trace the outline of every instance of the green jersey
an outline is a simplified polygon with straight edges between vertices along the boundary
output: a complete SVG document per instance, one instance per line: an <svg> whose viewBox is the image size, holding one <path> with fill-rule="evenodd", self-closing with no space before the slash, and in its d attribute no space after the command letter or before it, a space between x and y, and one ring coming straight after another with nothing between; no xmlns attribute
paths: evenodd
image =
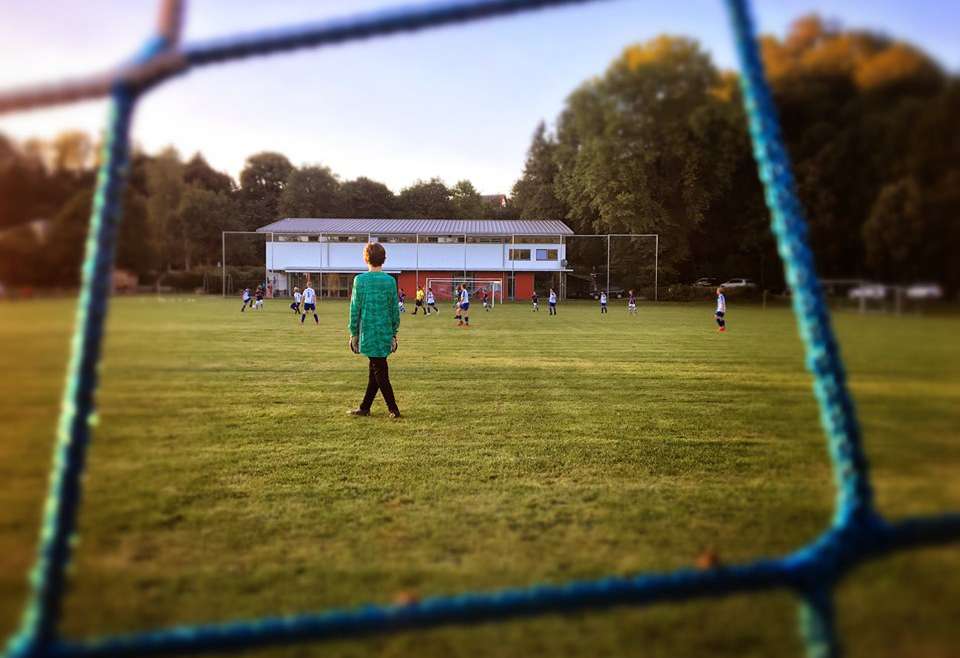
<svg viewBox="0 0 960 658"><path fill-rule="evenodd" d="M359 348L361 353L369 357L388 357L391 351L392 338L397 334L400 323L396 281L391 275L381 272L368 272L355 276L350 308L349 330L351 336L359 336Z"/></svg>

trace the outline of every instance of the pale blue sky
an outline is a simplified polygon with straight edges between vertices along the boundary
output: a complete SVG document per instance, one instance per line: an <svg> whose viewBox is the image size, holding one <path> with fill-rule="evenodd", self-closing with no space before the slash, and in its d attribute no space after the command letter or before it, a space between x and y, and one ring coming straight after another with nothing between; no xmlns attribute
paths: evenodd
<svg viewBox="0 0 960 658"><path fill-rule="evenodd" d="M187 156L200 149L214 166L236 177L246 156L263 149L284 152L295 164L322 163L347 180L363 174L382 181L396 191L418 179L440 176L450 183L468 177L484 193L508 192L520 173L532 130L540 119L554 120L566 97L581 81L601 72L625 45L666 32L696 37L723 68L735 66L722 0L617 0L426 32L203 68L152 91L140 105L134 127L134 140L151 152L171 143ZM66 76L107 67L135 51L154 23L155 0L0 0L0 87ZM761 31L782 34L794 17L814 11L852 26L877 29L920 45L950 70L960 71L960 3L941 1L758 0L754 10ZM195 0L189 6L185 38L191 41L398 5L384 0L329 1ZM104 103L88 102L68 108L0 117L0 131L17 137L50 136L70 127L97 133L104 119Z"/></svg>

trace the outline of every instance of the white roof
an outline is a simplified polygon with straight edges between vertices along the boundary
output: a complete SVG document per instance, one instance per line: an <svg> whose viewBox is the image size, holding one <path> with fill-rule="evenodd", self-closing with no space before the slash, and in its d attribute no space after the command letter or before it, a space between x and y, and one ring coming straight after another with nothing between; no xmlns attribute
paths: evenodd
<svg viewBox="0 0 960 658"><path fill-rule="evenodd" d="M560 220L497 220L413 219L371 219L305 218L284 218L257 229L258 232L270 233L329 234L362 234L384 235L388 234L419 235L521 235L525 236L536 235L552 236L573 235L573 231Z"/></svg>

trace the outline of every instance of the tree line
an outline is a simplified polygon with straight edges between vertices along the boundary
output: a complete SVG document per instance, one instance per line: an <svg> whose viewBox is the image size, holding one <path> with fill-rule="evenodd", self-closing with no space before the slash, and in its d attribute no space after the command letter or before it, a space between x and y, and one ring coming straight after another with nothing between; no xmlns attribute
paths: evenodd
<svg viewBox="0 0 960 658"><path fill-rule="evenodd" d="M213 169L199 153L185 161L171 148L153 156L139 151L133 155L123 202L124 213L116 255L117 266L146 278L167 272L188 271L216 265L221 259L221 230L252 231L280 217L463 218L492 219L517 216L508 209L486 202L468 179L449 187L439 178L416 182L396 195L384 184L364 177L342 182L328 167L310 165L295 167L284 155L267 151L249 156L238 180ZM97 152L88 136L71 131L47 143L35 139L20 146L0 137L0 282L9 284L70 286L76 284L93 194ZM255 240L237 241L230 244L229 263L236 265L262 265L263 255Z"/></svg>
<svg viewBox="0 0 960 658"><path fill-rule="evenodd" d="M383 184L365 177L344 181L324 165L294 166L283 154L268 152L251 155L237 180L210 167L199 153L184 161L172 148L155 155L136 152L132 159L116 263L142 276L214 265L220 260L221 230L252 230L281 217L360 217L564 219L577 233L659 233L662 282L687 282L701 276L748 276L773 289L784 283L751 150L736 73L720 70L694 39L663 36L626 48L604 73L573 90L556 120L535 129L523 172L504 207L485 202L469 180L448 187L441 178L418 181L396 194ZM954 125L960 113L960 82L917 48L884 35L845 29L812 16L797 20L783 38L764 36L761 48L808 221L820 272L826 276L852 276L904 282L931 279L960 290L960 261L952 253L960 243L960 135ZM89 136L68 132L49 142L31 140L18 145L0 136L0 280L12 284L74 285L92 197L97 150ZM640 247L616 250L614 270L642 268L649 255ZM230 262L261 264L262 254L248 244L230 255ZM46 230L32 219L47 218Z"/></svg>
<svg viewBox="0 0 960 658"><path fill-rule="evenodd" d="M571 94L551 131L542 123L535 132L522 177L513 188L512 200L522 218L564 217L575 231L660 233L664 279L686 281L709 275L753 277L772 288L782 286L782 271L769 228L769 219L749 141L737 75L719 70L695 40L664 36L626 49L601 76L586 82ZM929 279L960 289L960 261L953 253L960 245L960 134L955 128L960 111L960 84L919 49L879 34L846 30L810 15L795 22L784 38L763 37L762 56L774 93L820 272L826 276L853 276L903 282Z"/></svg>

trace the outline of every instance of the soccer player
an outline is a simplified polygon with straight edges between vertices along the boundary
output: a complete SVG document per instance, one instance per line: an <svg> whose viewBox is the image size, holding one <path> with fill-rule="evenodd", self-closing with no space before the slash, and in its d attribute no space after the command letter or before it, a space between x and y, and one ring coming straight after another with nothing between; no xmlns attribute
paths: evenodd
<svg viewBox="0 0 960 658"><path fill-rule="evenodd" d="M628 312L632 315L636 315L637 311L637 305L636 296L634 290L630 290L628 300Z"/></svg>
<svg viewBox="0 0 960 658"><path fill-rule="evenodd" d="M427 311L424 307L424 303L425 293L422 287L418 285L415 297L415 309L412 315L417 315L418 311L422 309L424 310L424 315L426 315Z"/></svg>
<svg viewBox="0 0 960 658"><path fill-rule="evenodd" d="M244 288L242 295L242 300L243 304L240 312L244 312L249 303L252 309L252 304L250 290L249 288Z"/></svg>
<svg viewBox="0 0 960 658"><path fill-rule="evenodd" d="M554 289L550 288L548 297L549 315L557 315L557 294Z"/></svg>
<svg viewBox="0 0 960 658"><path fill-rule="evenodd" d="M427 305L425 311L428 316L432 311L435 315L439 313L436 303L436 299L431 287L428 287L426 295L426 303Z"/></svg>
<svg viewBox="0 0 960 658"><path fill-rule="evenodd" d="M390 380L387 359L391 353L395 352L398 346L396 337L400 324L399 308L397 302L398 294L396 280L381 270L386 258L386 251L381 243L368 243L364 250L364 259L370 271L355 276L351 300L348 327L350 335L350 349L355 353L362 353L369 358L368 382L365 394L358 408L347 412L354 416L369 416L372 404L379 390L388 408L390 418L398 420L401 416Z"/></svg>
<svg viewBox="0 0 960 658"><path fill-rule="evenodd" d="M458 310L458 326L469 327L469 294L465 285L461 284L459 287Z"/></svg>
<svg viewBox="0 0 960 658"><path fill-rule="evenodd" d="M607 300L607 294L605 291L601 291L599 300L600 302L601 315L608 313Z"/></svg>
<svg viewBox="0 0 960 658"><path fill-rule="evenodd" d="M308 312L312 312L316 325L319 325L319 321L316 309L316 293L309 282L303 292L303 310L301 316L301 325L303 325Z"/></svg>
<svg viewBox="0 0 960 658"><path fill-rule="evenodd" d="M298 287L295 287L293 293L293 301L290 306L295 315L300 313L300 305L302 301L302 296L300 292Z"/></svg>
<svg viewBox="0 0 960 658"><path fill-rule="evenodd" d="M405 313L405 293L401 288L398 294L398 308L400 313Z"/></svg>
<svg viewBox="0 0 960 658"><path fill-rule="evenodd" d="M481 298L484 310L486 311L490 311L490 305L486 288L481 288Z"/></svg>
<svg viewBox="0 0 960 658"><path fill-rule="evenodd" d="M539 311L539 300L537 292L533 291L531 299L532 303L532 309L535 313Z"/></svg>
<svg viewBox="0 0 960 658"><path fill-rule="evenodd" d="M718 327L718 332L721 333L726 332L725 320L726 306L725 296L722 287L718 287L716 291L717 297L717 307L715 312L715 316Z"/></svg>
<svg viewBox="0 0 960 658"><path fill-rule="evenodd" d="M263 300L264 294L262 286L258 286L255 292L255 299L254 308L257 310L262 310L263 306Z"/></svg>

